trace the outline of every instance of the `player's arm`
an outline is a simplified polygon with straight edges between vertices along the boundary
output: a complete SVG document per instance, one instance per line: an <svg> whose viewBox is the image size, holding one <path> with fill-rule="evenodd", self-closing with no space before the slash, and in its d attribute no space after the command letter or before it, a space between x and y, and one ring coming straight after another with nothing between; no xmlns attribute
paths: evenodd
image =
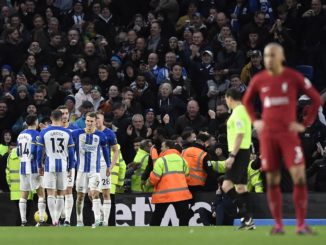
<svg viewBox="0 0 326 245"><path fill-rule="evenodd" d="M110 153L106 143L106 137L104 137L104 134L101 138L100 136L101 140L101 142L100 143L102 148L103 156L105 160L107 167L108 169L110 166L111 162L110 157Z"/></svg>
<svg viewBox="0 0 326 245"><path fill-rule="evenodd" d="M255 108L253 102L255 101L257 94L258 96L257 81L255 77L254 77L250 83L246 91L242 101L252 121L253 122L259 119L257 117L256 115Z"/></svg>
<svg viewBox="0 0 326 245"><path fill-rule="evenodd" d="M39 136L37 135L36 134L31 143L31 154L34 160L35 159L37 158L37 147L38 149L37 141Z"/></svg>
<svg viewBox="0 0 326 245"><path fill-rule="evenodd" d="M119 156L120 151L119 150L118 144L114 144L116 145L111 146L112 152L112 160L111 165L113 166L117 163Z"/></svg>
<svg viewBox="0 0 326 245"><path fill-rule="evenodd" d="M36 160L38 168L42 168L43 166L42 162L43 158L44 148L44 137L42 133L39 136L37 143L37 149Z"/></svg>
<svg viewBox="0 0 326 245"><path fill-rule="evenodd" d="M75 152L74 147L75 147L72 135L70 133L69 137L68 146L68 156L69 160L68 165L68 170L72 170L70 169L75 168L75 158L74 160Z"/></svg>
<svg viewBox="0 0 326 245"><path fill-rule="evenodd" d="M319 107L323 104L321 97L317 91L312 85L308 78L304 78L302 79L298 79L300 88L304 93L305 94L311 99L311 103L308 110L307 115L303 123L304 126L306 127L312 125L315 119L318 112Z"/></svg>

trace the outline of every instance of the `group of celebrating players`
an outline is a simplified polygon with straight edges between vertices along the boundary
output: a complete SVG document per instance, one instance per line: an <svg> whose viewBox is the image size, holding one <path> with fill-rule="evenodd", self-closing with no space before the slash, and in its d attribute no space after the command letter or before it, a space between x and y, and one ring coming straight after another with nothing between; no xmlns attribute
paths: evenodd
<svg viewBox="0 0 326 245"><path fill-rule="evenodd" d="M73 206L74 202L72 193L75 180L75 173L77 173L75 186L77 193L76 205L77 221L77 226L83 226L83 218L84 196L88 193L92 201L92 208L95 220L93 227L107 225L111 207L109 190L110 186L110 172L117 162L119 157L119 149L114 132L104 126L104 115L99 112L91 112L86 115L85 121L86 125L85 129L78 129L69 123L69 115L68 110L65 106L61 106L50 114L52 123L38 133L38 121L36 115L29 115L26 119L27 129L21 132L17 140L18 145L17 153L21 161L20 173L21 179L21 197L19 203L22 225L26 225L26 204L29 191L37 190L38 198L38 205L40 221L36 226L42 226L46 225L44 219L45 207L46 209L44 189L47 191L47 204L53 225L57 226L62 213L65 218L64 225L69 226ZM103 193L103 206L100 197L100 193L101 189ZM112 155L110 159L110 148Z"/></svg>

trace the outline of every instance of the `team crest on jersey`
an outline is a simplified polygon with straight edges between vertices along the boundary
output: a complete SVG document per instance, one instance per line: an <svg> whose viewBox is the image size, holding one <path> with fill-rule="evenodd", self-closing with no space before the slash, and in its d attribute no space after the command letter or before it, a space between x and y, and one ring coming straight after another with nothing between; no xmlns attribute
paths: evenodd
<svg viewBox="0 0 326 245"><path fill-rule="evenodd" d="M243 128L243 124L242 121L238 120L237 122L236 120L236 127L239 129Z"/></svg>
<svg viewBox="0 0 326 245"><path fill-rule="evenodd" d="M283 82L282 85L282 92L285 93L288 91L288 83L287 82Z"/></svg>
<svg viewBox="0 0 326 245"><path fill-rule="evenodd" d="M96 138L94 138L94 142L97 143L98 141L98 139Z"/></svg>

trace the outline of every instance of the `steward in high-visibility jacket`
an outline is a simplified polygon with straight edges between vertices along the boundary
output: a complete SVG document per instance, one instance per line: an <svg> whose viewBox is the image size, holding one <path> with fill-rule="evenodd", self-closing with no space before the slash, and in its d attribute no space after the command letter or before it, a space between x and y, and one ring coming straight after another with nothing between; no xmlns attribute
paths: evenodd
<svg viewBox="0 0 326 245"><path fill-rule="evenodd" d="M149 152L152 146L151 141L149 140L143 140L140 144L140 148L138 149L135 157L134 158L132 165L135 170L134 173L131 178L131 188L132 192L152 192L153 189L151 185L145 185L142 191L141 184L141 177L146 168L148 164L149 158Z"/></svg>
<svg viewBox="0 0 326 245"><path fill-rule="evenodd" d="M185 160L181 157L180 153L181 149L178 152L176 145L173 141L164 141L162 144L162 152L164 152L164 156L157 159L154 165L153 171L150 174L149 182L154 186L154 191L152 197L152 203L155 204L155 210L152 216L151 225L155 226L159 226L167 208L171 203L174 207L179 220L179 225L183 226L188 225L189 217L189 200L192 199L192 195L188 188L187 178L189 175L189 169Z"/></svg>
<svg viewBox="0 0 326 245"><path fill-rule="evenodd" d="M182 152L182 156L186 161L188 165L190 172L188 181L189 189L193 192L194 191L198 191L202 190L205 185L206 180L207 176L207 170L209 158L205 147L209 145L210 136L206 134L199 134L197 137L196 142Z"/></svg>
<svg viewBox="0 0 326 245"><path fill-rule="evenodd" d="M112 169L110 176L110 194L116 194L117 190L118 187L118 189L124 186L124 182L126 170L126 164L122 156L120 149L120 145L118 145L119 149L119 156L117 162L113 168ZM111 149L111 156L113 155Z"/></svg>
<svg viewBox="0 0 326 245"><path fill-rule="evenodd" d="M19 200L20 198L20 160L17 154L17 148L14 148L8 156L7 160L6 177L7 182L10 190L10 200Z"/></svg>
<svg viewBox="0 0 326 245"><path fill-rule="evenodd" d="M248 192L262 193L264 192L263 181L262 175L260 170L258 169L256 169L256 170L252 168L252 165L255 160L251 160L248 166L248 181L247 186Z"/></svg>

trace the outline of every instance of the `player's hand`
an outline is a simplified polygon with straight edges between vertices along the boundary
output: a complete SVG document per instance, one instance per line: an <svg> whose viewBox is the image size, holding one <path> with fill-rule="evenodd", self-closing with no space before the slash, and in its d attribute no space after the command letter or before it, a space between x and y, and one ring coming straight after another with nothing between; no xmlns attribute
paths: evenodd
<svg viewBox="0 0 326 245"><path fill-rule="evenodd" d="M230 158L230 156L225 162L225 166L227 169L231 169L235 159L234 158Z"/></svg>
<svg viewBox="0 0 326 245"><path fill-rule="evenodd" d="M300 133L304 132L305 130L305 126L303 124L296 122L291 122L289 126L289 130L293 132Z"/></svg>
<svg viewBox="0 0 326 245"><path fill-rule="evenodd" d="M253 125L257 133L260 134L262 131L264 127L264 122L261 120L257 120L253 122Z"/></svg>
<svg viewBox="0 0 326 245"><path fill-rule="evenodd" d="M38 169L38 172L39 176L44 176L44 167L42 167Z"/></svg>
<svg viewBox="0 0 326 245"><path fill-rule="evenodd" d="M109 177L111 172L112 168L113 165L110 166L110 167L106 169L106 176Z"/></svg>

